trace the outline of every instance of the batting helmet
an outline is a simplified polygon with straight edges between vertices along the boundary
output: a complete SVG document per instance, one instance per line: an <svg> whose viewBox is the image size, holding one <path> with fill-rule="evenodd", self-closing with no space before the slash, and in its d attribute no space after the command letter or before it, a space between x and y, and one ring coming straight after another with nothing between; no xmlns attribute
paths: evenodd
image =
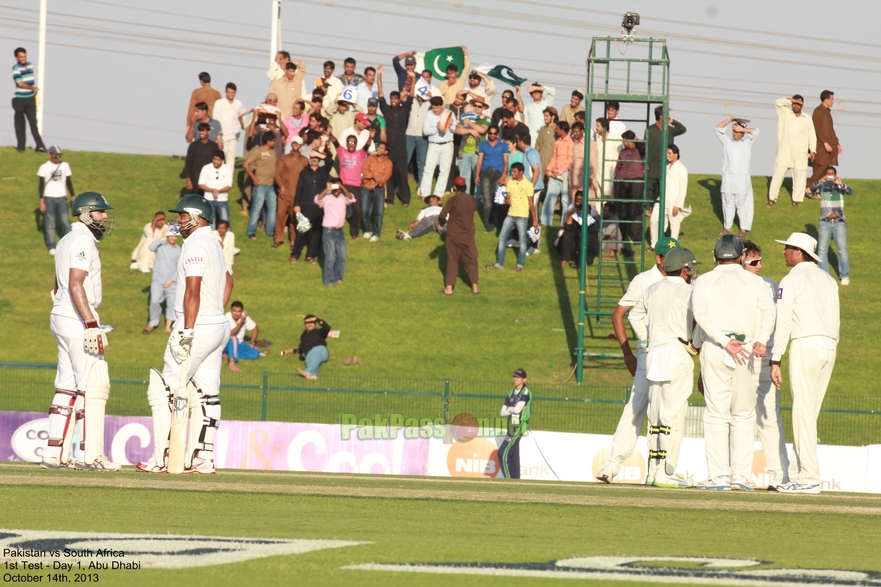
<svg viewBox="0 0 881 587"><path fill-rule="evenodd" d="M693 253L687 248L680 247L672 249L664 258L663 267L665 273L676 273L685 267L693 268L697 263L696 259Z"/></svg>
<svg viewBox="0 0 881 587"><path fill-rule="evenodd" d="M206 200L203 196L196 194L187 194L181 198L175 207L168 211L180 214L187 213L194 219L193 226L197 223L199 217L203 218L211 225L214 219L214 209L211 203Z"/></svg>
<svg viewBox="0 0 881 587"><path fill-rule="evenodd" d="M84 212L90 212L95 210L104 211L113 209L106 200L104 196L97 192L83 192L74 199L71 209L73 215L79 215Z"/></svg>
<svg viewBox="0 0 881 587"><path fill-rule="evenodd" d="M744 247L742 239L736 235L732 234L727 234L720 237L717 241L714 248L714 258L722 260L732 260L740 257L743 253Z"/></svg>

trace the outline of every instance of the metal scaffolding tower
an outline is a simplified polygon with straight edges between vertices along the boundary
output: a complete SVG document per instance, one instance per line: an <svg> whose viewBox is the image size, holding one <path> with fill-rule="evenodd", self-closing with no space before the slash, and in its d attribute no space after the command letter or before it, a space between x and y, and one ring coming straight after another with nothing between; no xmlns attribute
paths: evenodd
<svg viewBox="0 0 881 587"><path fill-rule="evenodd" d="M616 180L607 164L616 160L620 142L604 140L597 156L598 199L587 198L591 160L590 145L595 124L592 112L595 102L602 103L602 116L606 115L605 102L615 102L645 105L645 118L617 120L637 124L635 143L644 143L648 153L648 145L640 136L639 130L656 124L652 106L662 106L661 144L666 146L668 139L667 121L669 116L669 61L665 39L622 37L593 37L587 61L587 80L585 96L585 114L584 195L582 211L577 334L577 346L574 350L577 365L576 380L582 383L585 358L610 359L621 355L588 352L585 340L585 324L592 318L597 322L606 317L610 317L633 275L645 269L647 247L645 240L647 224L645 211L650 211L655 201L659 202L658 235L664 235L664 221L666 168L665 149L661 150L659 191L651 201L648 197L649 180L647 156L642 160L646 165L643 180ZM638 205L643 211L638 220L618 220L623 233L620 240L602 240L603 230L607 223L601 211L607 202L616 211L627 205ZM600 214L594 225L598 231L599 250L596 261L596 286L593 298L588 302L587 256L590 237L589 208L593 204L599 206ZM633 242L633 255L604 259L602 243L622 245L622 252L633 224L639 224L642 239ZM639 182L643 184L642 200L617 197L618 184ZM607 186L611 188L611 194L606 195ZM649 264L655 261L649 253Z"/></svg>

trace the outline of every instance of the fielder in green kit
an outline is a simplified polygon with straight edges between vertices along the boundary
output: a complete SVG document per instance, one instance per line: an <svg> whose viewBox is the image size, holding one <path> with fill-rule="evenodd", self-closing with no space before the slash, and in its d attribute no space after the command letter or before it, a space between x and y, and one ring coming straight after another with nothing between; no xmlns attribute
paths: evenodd
<svg viewBox="0 0 881 587"><path fill-rule="evenodd" d="M514 387L508 394L502 407L500 414L508 417L508 429L506 437L498 451L500 465L505 478L520 479L519 441L527 432L531 409L531 395L526 385L527 373L522 369L516 369L512 375Z"/></svg>

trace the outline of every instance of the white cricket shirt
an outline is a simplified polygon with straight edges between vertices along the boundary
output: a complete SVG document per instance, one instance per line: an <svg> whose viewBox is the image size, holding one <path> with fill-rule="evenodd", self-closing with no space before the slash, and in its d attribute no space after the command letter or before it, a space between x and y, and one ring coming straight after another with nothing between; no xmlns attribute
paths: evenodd
<svg viewBox="0 0 881 587"><path fill-rule="evenodd" d="M86 271L86 275L83 285L89 305L94 311L98 308L102 300L101 261L96 245L97 241L89 229L81 222L76 222L71 226L71 231L58 242L55 255L56 279L58 286L54 299L52 314L82 320L72 302L69 286L69 273L72 268Z"/></svg>
<svg viewBox="0 0 881 587"><path fill-rule="evenodd" d="M200 305L195 324L220 324L226 322L224 314L223 299L226 282L226 267L221 246L212 234L210 226L203 226L193 231L185 240L178 266L178 282L174 305L177 320L184 320L184 299L186 291L186 277L197 276L202 278L200 293Z"/></svg>

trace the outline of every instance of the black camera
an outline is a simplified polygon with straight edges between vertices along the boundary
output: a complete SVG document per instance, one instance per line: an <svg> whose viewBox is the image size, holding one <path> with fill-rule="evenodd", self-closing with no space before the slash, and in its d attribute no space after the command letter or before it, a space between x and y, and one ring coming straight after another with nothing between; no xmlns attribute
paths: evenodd
<svg viewBox="0 0 881 587"><path fill-rule="evenodd" d="M622 23L622 27L630 33L631 33L634 27L640 25L640 16L636 13L629 12L624 15Z"/></svg>

